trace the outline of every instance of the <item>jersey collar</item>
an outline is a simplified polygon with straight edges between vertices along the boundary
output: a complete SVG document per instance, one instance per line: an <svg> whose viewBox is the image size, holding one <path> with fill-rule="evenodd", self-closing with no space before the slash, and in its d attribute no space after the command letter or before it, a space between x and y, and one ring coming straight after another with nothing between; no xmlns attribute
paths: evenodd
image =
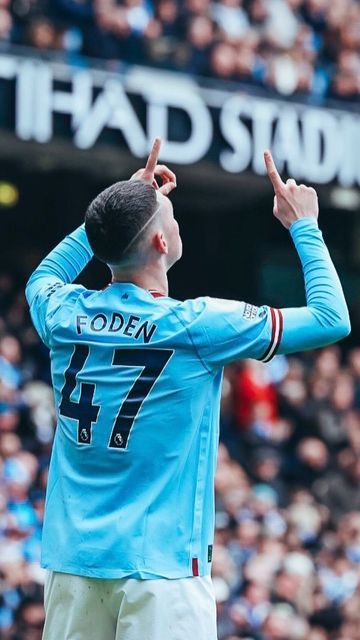
<svg viewBox="0 0 360 640"><path fill-rule="evenodd" d="M148 290L144 289L144 290L149 292L152 296L153 298L166 297L165 294L155 289L150 289ZM120 284L124 285L125 284L130 284L134 286L138 286L133 283L120 282L114 281L115 282L110 282L105 288L105 289L113 285Z"/></svg>

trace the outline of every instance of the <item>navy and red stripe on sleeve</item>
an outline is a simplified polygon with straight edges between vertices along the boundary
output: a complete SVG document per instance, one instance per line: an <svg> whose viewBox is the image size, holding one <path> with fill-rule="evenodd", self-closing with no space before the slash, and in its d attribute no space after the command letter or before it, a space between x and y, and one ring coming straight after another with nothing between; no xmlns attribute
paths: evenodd
<svg viewBox="0 0 360 640"><path fill-rule="evenodd" d="M262 358L259 359L264 363L268 362L275 356L280 345L283 332L283 315L281 310L274 308L270 307L271 321L272 325L271 338L269 346Z"/></svg>

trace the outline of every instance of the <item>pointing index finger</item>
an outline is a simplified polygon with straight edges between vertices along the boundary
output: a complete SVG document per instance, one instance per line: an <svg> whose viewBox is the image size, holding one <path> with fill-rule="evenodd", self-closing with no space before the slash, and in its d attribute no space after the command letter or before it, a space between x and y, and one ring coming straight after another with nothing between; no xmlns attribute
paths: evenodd
<svg viewBox="0 0 360 640"><path fill-rule="evenodd" d="M279 192L284 185L284 184L279 174L274 162L271 152L267 149L264 153L264 158L268 176L273 186L275 193Z"/></svg>
<svg viewBox="0 0 360 640"><path fill-rule="evenodd" d="M157 137L154 141L153 145L147 160L145 168L145 172L153 174L154 173L158 158L160 150L161 144L161 139Z"/></svg>

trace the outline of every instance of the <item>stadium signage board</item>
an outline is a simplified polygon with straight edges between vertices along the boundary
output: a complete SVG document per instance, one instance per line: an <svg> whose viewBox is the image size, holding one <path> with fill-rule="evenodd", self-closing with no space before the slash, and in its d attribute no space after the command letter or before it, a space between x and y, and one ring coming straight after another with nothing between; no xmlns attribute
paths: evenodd
<svg viewBox="0 0 360 640"><path fill-rule="evenodd" d="M117 145L126 144L135 157L145 156L154 137L159 134L164 140L161 160L186 165L200 162L205 159L215 161L227 172L238 173L248 170L264 176L263 148L272 148L280 168L284 168L297 179L326 184L335 180L344 186L360 185L360 165L358 151L360 144L360 113L311 107L242 93L205 88L189 77L173 73L134 67L122 75L93 68L77 68L36 58L7 55L0 55L0 127L12 128L18 139L46 144L59 136L70 138L77 148L87 150L102 142Z"/></svg>

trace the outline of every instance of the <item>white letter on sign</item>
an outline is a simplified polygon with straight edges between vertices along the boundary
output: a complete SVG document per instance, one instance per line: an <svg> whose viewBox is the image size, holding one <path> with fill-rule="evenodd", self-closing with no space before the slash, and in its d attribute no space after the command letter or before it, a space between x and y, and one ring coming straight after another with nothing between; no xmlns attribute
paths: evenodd
<svg viewBox="0 0 360 640"><path fill-rule="evenodd" d="M303 167L303 175L309 180L324 184L332 181L336 176L338 172L339 164L342 160L339 156L339 149L341 157L341 140L339 140L339 122L335 115L325 110L307 109L302 116L303 128L304 154Z"/></svg>
<svg viewBox="0 0 360 640"><path fill-rule="evenodd" d="M126 141L130 149L135 156L142 157L146 155L147 147L147 141L143 130L140 124L129 100L125 93L120 81L113 79L109 79L105 83L103 92L98 95L92 107L81 123L75 135L75 143L79 148L86 149L92 147L95 143L105 127L121 130Z"/></svg>
<svg viewBox="0 0 360 640"><path fill-rule="evenodd" d="M251 119L251 111L248 107L248 99L235 95L227 100L224 104L220 113L220 126L222 134L227 142L232 148L232 150L223 150L220 154L220 164L226 171L234 173L242 172L249 166L252 155L252 142L250 133L240 118L242 114Z"/></svg>
<svg viewBox="0 0 360 640"><path fill-rule="evenodd" d="M207 152L211 144L213 131L212 120L208 109L204 101L197 93L196 84L185 82L183 90L181 88L181 81L172 86L171 91L165 82L157 86L153 82L146 85L142 92L145 98L149 101L147 116L149 146L157 135L163 139L161 155L164 160L170 162L176 162L180 164L190 164L201 160ZM184 141L169 141L169 107L185 111L191 121L191 130L190 137Z"/></svg>

